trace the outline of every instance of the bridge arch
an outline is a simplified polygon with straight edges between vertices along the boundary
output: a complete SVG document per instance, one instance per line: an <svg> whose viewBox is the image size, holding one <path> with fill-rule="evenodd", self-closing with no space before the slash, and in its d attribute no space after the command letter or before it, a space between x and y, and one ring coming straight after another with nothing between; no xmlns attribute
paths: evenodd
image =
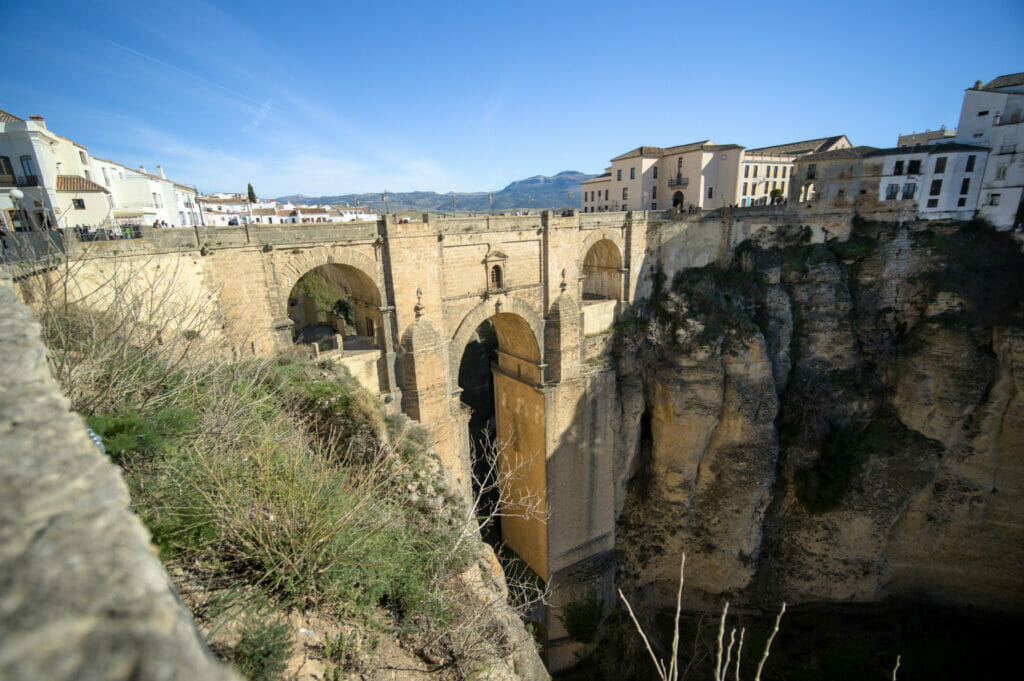
<svg viewBox="0 0 1024 681"><path fill-rule="evenodd" d="M540 577L547 579L547 472L547 426L543 355L543 319L529 304L509 295L478 305L465 316L449 346L454 367L450 374L460 397L452 406L463 414L471 445L467 463L477 474L477 479L495 480L500 490L500 500L483 498L483 512L496 520L484 537L493 543L499 541L513 550ZM486 490L474 485L474 492L486 494ZM487 445L493 441L498 448L491 451Z"/></svg>
<svg viewBox="0 0 1024 681"><path fill-rule="evenodd" d="M374 259L350 247L335 247L331 248L322 248L304 249L298 253L286 253L276 250L274 262L280 289L284 297L280 314L286 314L286 297L297 281L307 272L320 265L331 264L347 265L365 274L375 285L379 291L385 291L383 273L381 267Z"/></svg>
<svg viewBox="0 0 1024 681"><path fill-rule="evenodd" d="M329 352L349 368L355 377L371 392L388 392L391 383L386 364L390 336L389 331L390 318L386 307L379 267L372 259L348 248L319 248L283 257L278 267L279 297L276 326L284 332L282 341L286 343L304 343L316 356L321 352Z"/></svg>
<svg viewBox="0 0 1024 681"><path fill-rule="evenodd" d="M450 370L449 375L454 391L459 371L459 364L466 347L479 326L493 317L500 345L504 343L505 351L521 357L540 366L543 361L544 320L538 312L528 303L510 295L505 295L481 303L467 313L457 328L450 345Z"/></svg>

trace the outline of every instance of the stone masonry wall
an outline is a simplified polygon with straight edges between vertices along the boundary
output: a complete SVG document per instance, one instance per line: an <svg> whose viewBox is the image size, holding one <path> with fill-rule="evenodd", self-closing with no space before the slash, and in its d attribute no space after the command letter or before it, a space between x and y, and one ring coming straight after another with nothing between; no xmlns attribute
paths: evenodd
<svg viewBox="0 0 1024 681"><path fill-rule="evenodd" d="M128 491L116 467L98 451L49 373L39 330L28 309L20 302L9 277L0 270L0 494L0 678L11 681L48 679L219 680L238 679L233 672L214 661L173 589L150 544L148 532L128 509Z"/></svg>

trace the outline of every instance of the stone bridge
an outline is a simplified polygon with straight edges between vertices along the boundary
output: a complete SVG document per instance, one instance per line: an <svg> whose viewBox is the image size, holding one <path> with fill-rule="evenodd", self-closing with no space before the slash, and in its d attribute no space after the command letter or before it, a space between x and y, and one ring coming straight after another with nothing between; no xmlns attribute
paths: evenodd
<svg viewBox="0 0 1024 681"><path fill-rule="evenodd" d="M471 408L463 402L459 376L465 350L485 321L491 324L497 339L496 358L491 364L495 431L505 448L498 465L516 472L512 498L526 494L540 500L543 516L503 518L501 536L553 589L552 606L536 616L548 643L552 670L571 665L575 648L556 615L564 604L598 588L606 603L614 601L615 514L628 471L622 462L637 443L620 442L614 368L610 359L612 326L648 288L648 272L657 265L670 272L723 259L735 244L760 230L791 222L793 216L762 210L673 219L643 212L556 215L549 210L536 215L402 220L389 216L373 223L277 225L158 230L144 229L141 239L105 242L67 242L66 251L77 267L76 281L84 292L101 289L113 270L128 261L133 276L145 282L156 272L174 271L173 294L207 301L218 324L216 335L238 355L272 355L294 349L296 320L310 321L295 284L314 269L350 294L355 335L334 352L373 393L430 429L442 460L469 488ZM848 228L848 216L829 221L818 215L814 225L819 237Z"/></svg>

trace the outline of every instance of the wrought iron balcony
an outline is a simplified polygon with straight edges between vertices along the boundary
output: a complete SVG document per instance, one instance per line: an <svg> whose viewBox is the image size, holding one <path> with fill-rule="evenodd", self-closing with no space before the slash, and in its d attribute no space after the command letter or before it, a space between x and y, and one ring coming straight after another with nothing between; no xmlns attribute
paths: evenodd
<svg viewBox="0 0 1024 681"><path fill-rule="evenodd" d="M670 178L668 181L668 187L680 187L684 188L689 186L689 178L677 175L675 178Z"/></svg>

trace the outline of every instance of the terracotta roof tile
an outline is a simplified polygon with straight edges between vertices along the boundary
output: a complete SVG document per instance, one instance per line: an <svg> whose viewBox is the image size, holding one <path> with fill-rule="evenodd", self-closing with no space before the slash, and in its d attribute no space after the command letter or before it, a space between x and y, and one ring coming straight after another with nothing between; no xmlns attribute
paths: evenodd
<svg viewBox="0 0 1024 681"><path fill-rule="evenodd" d="M69 175L57 175L56 190L59 192L97 192L110 193L107 189L96 183L81 176Z"/></svg>
<svg viewBox="0 0 1024 681"><path fill-rule="evenodd" d="M0 121L5 123L10 122L17 122L25 120L22 119L1 109L0 110Z"/></svg>

